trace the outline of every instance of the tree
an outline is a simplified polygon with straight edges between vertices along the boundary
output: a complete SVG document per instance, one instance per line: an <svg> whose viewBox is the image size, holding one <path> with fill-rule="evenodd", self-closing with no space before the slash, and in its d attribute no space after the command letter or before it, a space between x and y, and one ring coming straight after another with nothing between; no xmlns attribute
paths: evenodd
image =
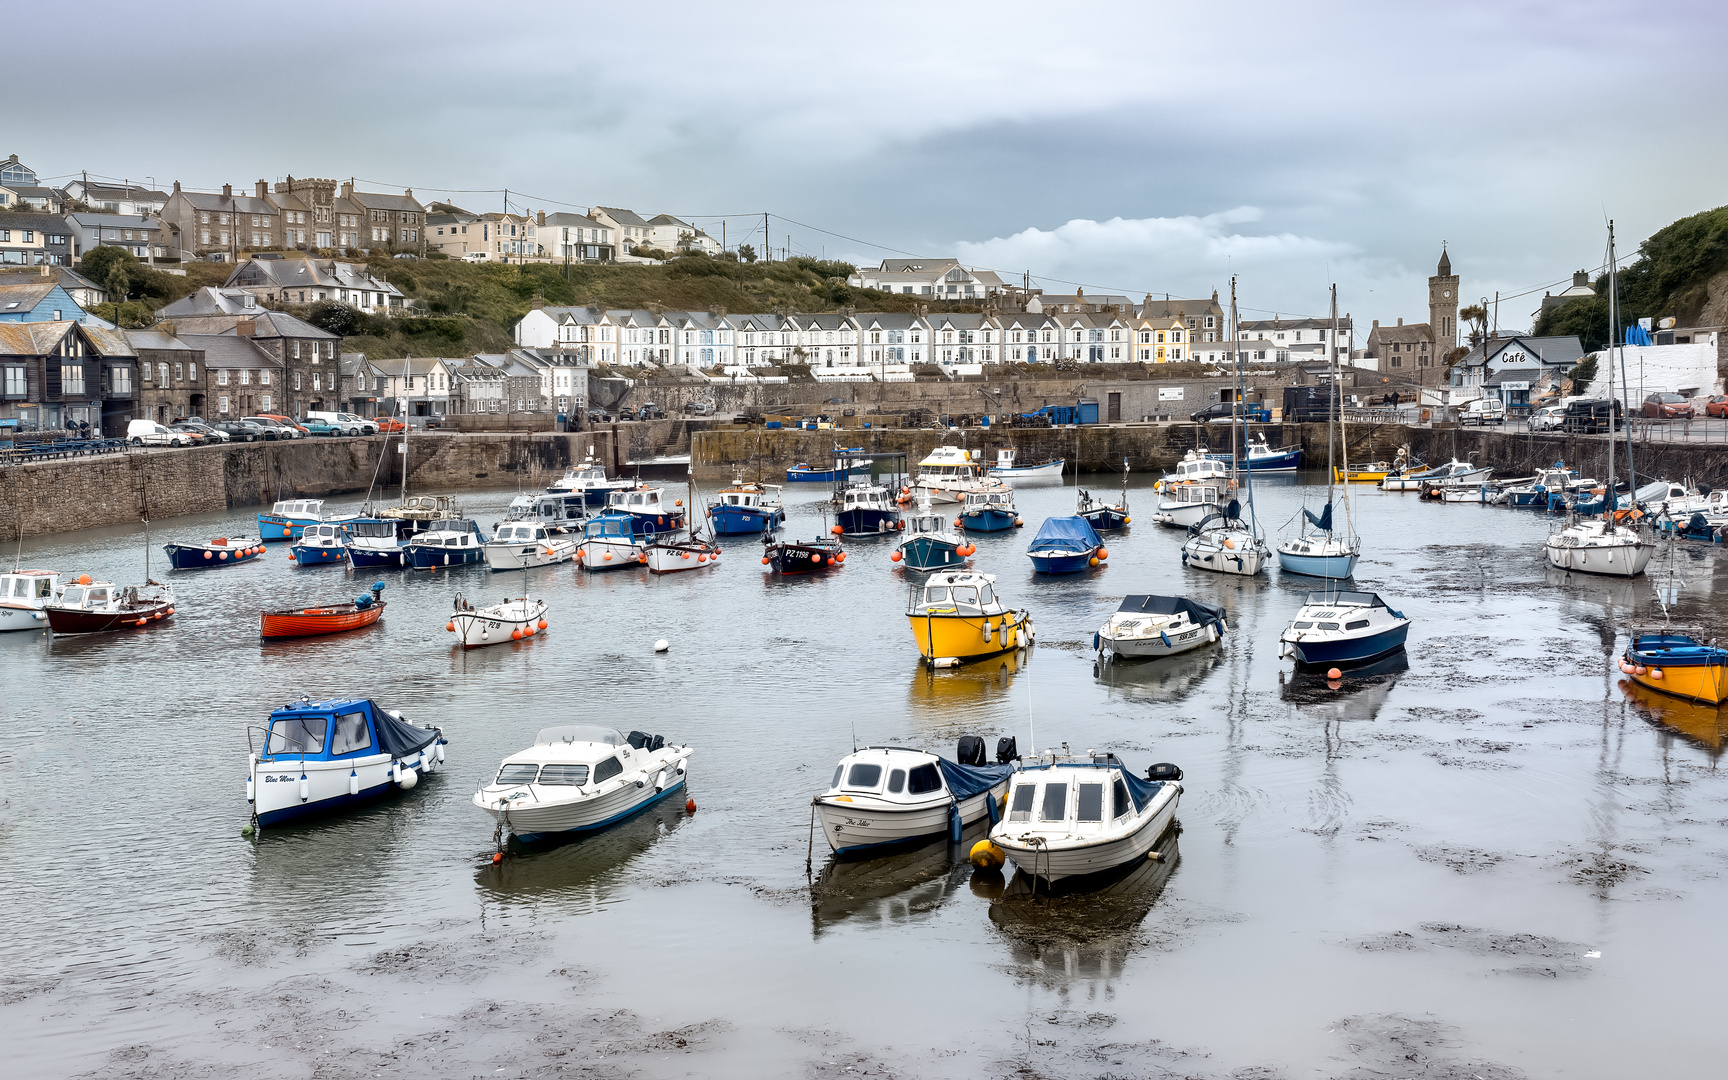
<svg viewBox="0 0 1728 1080"><path fill-rule="evenodd" d="M1587 297L1580 297L1541 312L1534 329L1535 336L1554 336L1577 335L1586 352L1593 352L1606 346L1609 317L1607 296L1601 295Z"/></svg>
<svg viewBox="0 0 1728 1080"><path fill-rule="evenodd" d="M125 300L142 281L141 267L137 259L125 248L114 246L99 246L86 252L76 267L83 276L107 286L113 300ZM123 285L116 289L115 280L116 273L123 275Z"/></svg>
<svg viewBox="0 0 1728 1080"><path fill-rule="evenodd" d="M740 244L737 249L737 255L739 259L748 264L751 264L757 261L757 253L753 245L745 244Z"/></svg>
<svg viewBox="0 0 1728 1080"><path fill-rule="evenodd" d="M355 307L337 301L324 300L314 303L310 308L306 317L307 322L330 333L345 337L351 336L359 330L363 319L362 313Z"/></svg>
<svg viewBox="0 0 1728 1080"><path fill-rule="evenodd" d="M1482 343L1486 337L1487 310L1482 304L1473 304L1460 308L1459 317L1472 325L1467 339L1472 347Z"/></svg>

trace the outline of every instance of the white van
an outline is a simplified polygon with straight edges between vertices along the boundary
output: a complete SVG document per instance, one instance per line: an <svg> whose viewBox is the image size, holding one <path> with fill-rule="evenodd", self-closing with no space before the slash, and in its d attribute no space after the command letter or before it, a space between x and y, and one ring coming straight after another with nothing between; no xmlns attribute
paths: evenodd
<svg viewBox="0 0 1728 1080"><path fill-rule="evenodd" d="M351 436L376 434L378 430L377 423L349 413L322 411L308 411L305 415L307 419L321 420L340 430L343 434Z"/></svg>
<svg viewBox="0 0 1728 1080"><path fill-rule="evenodd" d="M1505 405L1500 400L1491 398L1480 398L1469 403L1461 417L1461 423L1466 426L1474 425L1503 424L1505 419Z"/></svg>
<svg viewBox="0 0 1728 1080"><path fill-rule="evenodd" d="M462 261L472 263L489 261L490 253L483 251L478 251L474 252L467 252L462 257Z"/></svg>
<svg viewBox="0 0 1728 1080"><path fill-rule="evenodd" d="M129 422L126 436L131 445L138 446L154 445L179 447L189 445L190 436L146 419L137 419Z"/></svg>

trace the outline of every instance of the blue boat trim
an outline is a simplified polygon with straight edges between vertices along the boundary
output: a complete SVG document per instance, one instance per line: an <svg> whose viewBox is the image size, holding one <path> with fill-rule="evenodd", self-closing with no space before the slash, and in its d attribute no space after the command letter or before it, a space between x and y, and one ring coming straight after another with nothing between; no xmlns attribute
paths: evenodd
<svg viewBox="0 0 1728 1080"><path fill-rule="evenodd" d="M520 833L514 834L518 840L529 841L544 837L593 832L610 826L642 812L675 792L684 788L686 782L685 778L681 777L674 783L652 797L641 802L619 814L596 823L573 829L542 833Z"/></svg>

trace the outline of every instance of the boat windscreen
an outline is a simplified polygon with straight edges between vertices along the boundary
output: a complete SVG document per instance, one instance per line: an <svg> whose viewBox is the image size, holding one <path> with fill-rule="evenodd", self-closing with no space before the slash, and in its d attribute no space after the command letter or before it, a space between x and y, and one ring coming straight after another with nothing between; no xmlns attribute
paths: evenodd
<svg viewBox="0 0 1728 1080"><path fill-rule="evenodd" d="M326 716L294 716L271 721L266 753L272 755L319 754L323 751L327 726L330 718Z"/></svg>
<svg viewBox="0 0 1728 1080"><path fill-rule="evenodd" d="M1385 607L1384 602L1376 594L1364 592L1350 591L1329 592L1316 591L1307 593L1306 605L1355 605L1371 607Z"/></svg>
<svg viewBox="0 0 1728 1080"><path fill-rule="evenodd" d="M617 729L594 725L565 725L541 729L536 738L535 745L548 746L563 743L588 742L614 746L624 745L624 736Z"/></svg>

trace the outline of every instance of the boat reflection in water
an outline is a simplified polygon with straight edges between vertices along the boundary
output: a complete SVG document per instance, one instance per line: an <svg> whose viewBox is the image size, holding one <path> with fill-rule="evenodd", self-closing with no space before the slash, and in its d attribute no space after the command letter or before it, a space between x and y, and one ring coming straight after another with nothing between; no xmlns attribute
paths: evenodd
<svg viewBox="0 0 1728 1080"><path fill-rule="evenodd" d="M1109 980L1121 975L1131 952L1144 941L1140 928L1180 861L1178 842L1180 825L1168 829L1149 857L1127 868L1060 883L1054 892L1020 871L1003 886L999 872L974 874L972 892L991 896L989 919L1008 942L1020 978L1059 989L1079 979Z"/></svg>
<svg viewBox="0 0 1728 1080"><path fill-rule="evenodd" d="M1328 679L1325 671L1314 668L1301 668L1280 674L1281 696L1284 701L1296 705L1304 712L1328 720L1373 720L1387 700L1400 675L1409 669L1408 655L1402 648L1395 652L1368 663L1343 670L1341 679Z"/></svg>
<svg viewBox="0 0 1728 1080"><path fill-rule="evenodd" d="M1544 569L1544 581L1548 586L1567 590L1573 596L1609 604L1618 609L1645 610L1651 602L1652 586L1649 579L1642 577L1634 579L1601 576L1580 572L1572 572L1549 566Z"/></svg>
<svg viewBox="0 0 1728 1080"><path fill-rule="evenodd" d="M529 904L555 899L565 911L588 911L607 904L620 891L621 871L649 851L662 836L668 835L688 818L682 799L664 799L602 832L557 835L531 841L513 837L507 841L505 858L499 863L483 865L475 874L476 886L492 900Z"/></svg>
<svg viewBox="0 0 1728 1080"><path fill-rule="evenodd" d="M1119 658L1110 662L1094 662L1093 673L1097 681L1106 687L1112 699L1133 702L1178 702L1184 700L1224 661L1224 654L1219 649L1204 649L1171 657L1143 660L1124 660Z"/></svg>
<svg viewBox="0 0 1728 1080"><path fill-rule="evenodd" d="M1011 689L1012 677L1024 664L1029 663L1034 648L1013 651L941 671L920 662L911 676L908 686L908 698L915 709L938 711L946 721L956 719L952 711L956 707L973 706L1002 699Z"/></svg>
<svg viewBox="0 0 1728 1080"><path fill-rule="evenodd" d="M973 872L964 854L988 834L988 820L977 822L965 829L959 846L952 843L945 837L919 847L899 850L884 857L859 860L830 857L810 887L813 933L817 937L847 921L874 926L902 925L931 913L957 893Z"/></svg>
<svg viewBox="0 0 1728 1080"><path fill-rule="evenodd" d="M1716 756L1728 746L1728 713L1721 708L1655 691L1641 685L1630 679L1620 679L1617 685L1633 708L1642 718L1694 743Z"/></svg>

